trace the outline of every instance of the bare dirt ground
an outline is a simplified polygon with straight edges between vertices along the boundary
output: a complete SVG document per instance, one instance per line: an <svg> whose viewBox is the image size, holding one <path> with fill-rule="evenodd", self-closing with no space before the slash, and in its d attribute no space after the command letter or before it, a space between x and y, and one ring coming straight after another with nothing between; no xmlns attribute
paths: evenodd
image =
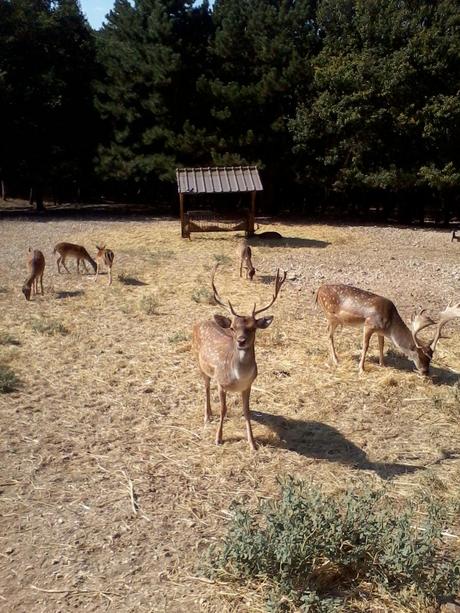
<svg viewBox="0 0 460 613"><path fill-rule="evenodd" d="M324 317L314 309L313 294L322 282L346 282L393 298L406 322L417 306L425 306L433 317L452 299L460 300L460 246L441 231L390 228L313 225L274 225L261 228L279 230L287 239L271 245L256 242L253 250L257 274L253 283L239 280L235 254L237 239L233 234L194 234L191 241L180 239L178 221L105 219L18 219L0 221L0 364L8 365L21 380L17 391L0 395L0 609L4 611L264 611L264 596L258 590L207 581L199 572L203 553L225 533L231 500L267 497L278 492L277 479L288 474L307 479L329 491L384 485L395 502L421 497L458 498L460 482L460 322L448 324L450 339L440 341L430 380L417 376L408 360L387 345L388 365L381 369L377 363L377 339L373 338L365 376L357 375L362 332L349 328L337 333L339 368L329 366ZM275 318L270 329L258 333L256 353L260 372L252 393L253 426L260 449L253 454L247 445L239 397L231 396L222 447L214 446L215 424L202 428L204 389L189 348L192 323L222 310L201 301L210 287L210 271L217 260L222 262L217 278L218 288L241 310L270 299L276 267L289 270L289 278L271 312ZM95 284L91 275L64 274L58 276L52 252L54 244L63 240L84 244L92 254L101 241L115 251L114 286L108 288L106 275ZM25 254L28 246L41 249L46 256L45 295L26 302L20 291L26 275ZM424 611L417 602L403 608L387 594L371 594L350 604L350 611ZM219 400L213 389L213 407L216 414ZM453 533L460 533L453 517Z"/></svg>

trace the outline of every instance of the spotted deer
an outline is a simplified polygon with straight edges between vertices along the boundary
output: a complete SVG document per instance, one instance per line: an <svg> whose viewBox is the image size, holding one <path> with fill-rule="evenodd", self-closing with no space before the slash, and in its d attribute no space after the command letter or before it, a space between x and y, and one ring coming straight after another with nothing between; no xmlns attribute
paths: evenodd
<svg viewBox="0 0 460 613"><path fill-rule="evenodd" d="M53 254L58 253L57 263L58 273L61 273L60 265L62 265L67 272L70 272L66 265L66 259L71 256L77 260L77 271L80 275L80 261L82 261L86 272L87 270L86 261L90 263L95 273L97 269L96 263L83 246L65 242L61 242L54 247Z"/></svg>
<svg viewBox="0 0 460 613"><path fill-rule="evenodd" d="M213 272L211 281L215 302L227 310L232 315L231 319L216 313L213 320L208 320L194 325L192 346L205 384L205 399L204 422L209 422L212 415L210 401L210 380L215 379L218 387L221 407L220 420L216 435L216 444L222 444L223 422L227 412L226 397L227 392L238 392L242 394L243 412L246 423L247 438L250 446L253 450L257 449L251 426L249 404L251 386L257 375L257 367L255 355L255 336L258 329L266 329L272 322L274 316L255 317L270 308L274 303L286 278L286 272L280 278L279 269L276 276L274 294L268 305L258 309L254 305L251 315L247 316L238 314L234 309L230 301L224 303L220 296L214 282L217 265Z"/></svg>
<svg viewBox="0 0 460 613"><path fill-rule="evenodd" d="M98 276L101 269L103 265L107 268L108 272L108 284L111 285L112 283L112 267L114 259L114 252L108 249L104 246L100 247L96 245L97 252L96 259L96 276L94 281L97 281Z"/></svg>
<svg viewBox="0 0 460 613"><path fill-rule="evenodd" d="M388 299L361 289L346 285L322 285L318 290L316 296L316 302L323 310L328 321L328 335L332 360L334 364L339 364L334 345L334 331L338 325L344 326L363 325L363 342L361 358L359 364L359 371L364 373L364 363L370 340L374 333L378 335L379 345L379 365L384 366L384 341L385 337L391 340L415 365L418 372L423 375L429 375L429 367L443 328L449 321L460 316L460 303L448 307L440 313L440 317L437 323L425 314L425 309L418 312L412 319L410 329L404 322L400 316L394 304ZM418 337L419 332L429 326L436 326L434 338L430 343L426 344Z"/></svg>
<svg viewBox="0 0 460 613"><path fill-rule="evenodd" d="M252 252L251 248L246 241L242 241L238 247L238 254L240 261L240 277L242 277L242 271L244 266L246 273L246 279L250 279L252 281L256 271L253 265L252 260Z"/></svg>
<svg viewBox="0 0 460 613"><path fill-rule="evenodd" d="M30 301L31 294L38 294L38 284L40 281L41 295L44 295L43 284L43 276L45 265L45 259L43 253L38 250L33 250L29 247L27 259L27 264L30 274L23 285L22 290L26 300Z"/></svg>

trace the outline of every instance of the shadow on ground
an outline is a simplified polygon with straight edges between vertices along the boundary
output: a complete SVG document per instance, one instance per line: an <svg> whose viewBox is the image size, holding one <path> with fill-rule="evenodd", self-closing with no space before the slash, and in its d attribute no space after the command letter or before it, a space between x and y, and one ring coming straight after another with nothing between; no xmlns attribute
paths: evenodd
<svg viewBox="0 0 460 613"><path fill-rule="evenodd" d="M134 277L128 276L121 276L123 277L118 277L118 279L122 284L130 286L144 286L148 285L147 283L138 279Z"/></svg>
<svg viewBox="0 0 460 613"><path fill-rule="evenodd" d="M56 299L61 299L78 297L84 295L84 291L82 290L74 290L72 291L59 291L55 293Z"/></svg>
<svg viewBox="0 0 460 613"><path fill-rule="evenodd" d="M460 382L460 375L454 371L430 365L430 376L434 384L439 385L443 385L454 386ZM406 357L391 350L389 350L385 356L385 366L394 368L400 370L414 372L415 368L413 362Z"/></svg>
<svg viewBox="0 0 460 613"><path fill-rule="evenodd" d="M291 419L267 413L252 411L250 419L267 427L278 435L279 441L279 446L306 457L319 459L346 464L360 470L372 470L383 479L390 479L399 475L412 473L425 467L400 464L371 462L363 450L347 439L335 428L321 422Z"/></svg>

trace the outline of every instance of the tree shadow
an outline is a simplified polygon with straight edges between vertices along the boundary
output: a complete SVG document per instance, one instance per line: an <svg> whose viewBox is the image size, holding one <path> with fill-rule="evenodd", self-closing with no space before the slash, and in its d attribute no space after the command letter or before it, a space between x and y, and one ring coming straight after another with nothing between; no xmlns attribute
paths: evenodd
<svg viewBox="0 0 460 613"><path fill-rule="evenodd" d="M336 429L322 422L297 420L262 412L251 411L251 419L267 427L278 435L279 446L288 450L309 458L315 458L348 465L359 470L372 470L383 479L391 479L399 475L412 473L425 467L401 464L370 462L363 450L347 439Z"/></svg>
<svg viewBox="0 0 460 613"><path fill-rule="evenodd" d="M148 285L147 283L136 278L128 275L120 275L119 274L118 279L122 284L130 286L144 286Z"/></svg>
<svg viewBox="0 0 460 613"><path fill-rule="evenodd" d="M84 295L84 291L82 290L75 290L71 291L61 291L55 292L55 295L56 299L61 299L77 297Z"/></svg>
<svg viewBox="0 0 460 613"><path fill-rule="evenodd" d="M279 248L325 248L331 244L330 242L320 240L296 237L285 237L273 239L266 239L258 238L256 234L248 239L249 244L252 246Z"/></svg>

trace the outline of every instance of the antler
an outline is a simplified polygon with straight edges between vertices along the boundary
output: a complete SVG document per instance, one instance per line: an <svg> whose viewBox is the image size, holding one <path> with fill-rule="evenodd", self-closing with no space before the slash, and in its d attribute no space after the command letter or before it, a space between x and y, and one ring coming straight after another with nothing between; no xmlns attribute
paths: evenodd
<svg viewBox="0 0 460 613"><path fill-rule="evenodd" d="M270 308L276 300L280 290L282 286L286 279L287 271L284 271L284 274L282 278L280 278L280 272L278 268L275 283L275 291L272 299L270 303L266 306L260 309L256 309L256 303L254 306L252 316L254 317L264 311Z"/></svg>
<svg viewBox="0 0 460 613"><path fill-rule="evenodd" d="M242 317L236 313L229 299L228 301L228 305L223 302L221 298L215 285L214 279L216 271L220 263L217 263L214 268L212 273L211 280L212 287L214 294L214 299L216 303L220 305L228 311L235 317Z"/></svg>
<svg viewBox="0 0 460 613"><path fill-rule="evenodd" d="M450 321L460 316L460 302L455 305L448 305L445 310L440 313L440 319L437 325L435 336L433 340L430 344L431 349L434 353L437 343L441 337L442 339L441 332L444 326Z"/></svg>
<svg viewBox="0 0 460 613"><path fill-rule="evenodd" d="M421 309L417 314L413 316L411 323L412 331L412 335L415 343L417 347L422 347L417 337L418 332L431 325L437 324L428 316L424 314L427 309Z"/></svg>

